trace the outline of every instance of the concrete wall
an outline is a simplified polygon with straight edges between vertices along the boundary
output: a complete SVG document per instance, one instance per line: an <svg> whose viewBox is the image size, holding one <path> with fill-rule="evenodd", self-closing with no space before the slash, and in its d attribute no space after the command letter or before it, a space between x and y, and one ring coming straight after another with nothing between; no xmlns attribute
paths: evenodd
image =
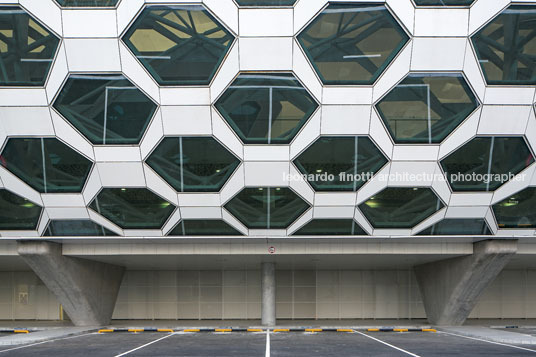
<svg viewBox="0 0 536 357"><path fill-rule="evenodd" d="M246 319L260 319L261 307L260 271L128 271L123 281L114 313L114 319ZM418 289L412 273L407 270L393 271L277 271L277 318L425 318L424 312ZM482 297L469 318L536 318L536 270L507 270L502 272ZM47 320L59 319L59 303L38 278L31 272L1 272L0 277L0 320L28 319ZM28 291L28 299L26 304L23 295Z"/></svg>
<svg viewBox="0 0 536 357"><path fill-rule="evenodd" d="M38 277L32 272L0 272L0 320L55 320L59 319L60 313L60 306L54 295L48 289Z"/></svg>

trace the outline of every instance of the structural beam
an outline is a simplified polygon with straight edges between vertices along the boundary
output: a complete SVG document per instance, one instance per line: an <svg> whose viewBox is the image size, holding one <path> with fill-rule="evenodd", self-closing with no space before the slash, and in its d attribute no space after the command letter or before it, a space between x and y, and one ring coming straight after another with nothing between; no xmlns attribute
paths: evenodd
<svg viewBox="0 0 536 357"><path fill-rule="evenodd" d="M28 241L18 243L18 252L20 256L31 268L35 273L54 294L76 326L101 326L110 323L124 271L123 267L77 258L63 256L61 243Z"/></svg>
<svg viewBox="0 0 536 357"><path fill-rule="evenodd" d="M441 326L453 326L462 325L473 309L482 293L493 281L517 251L517 240L488 240L473 244L473 254L469 256L453 258L441 261L416 266L414 269L419 286L428 320L431 324Z"/></svg>
<svg viewBox="0 0 536 357"><path fill-rule="evenodd" d="M275 267L275 263L267 263L263 263L261 268L262 272L262 319L261 323L265 326L275 326L276 322L276 290Z"/></svg>

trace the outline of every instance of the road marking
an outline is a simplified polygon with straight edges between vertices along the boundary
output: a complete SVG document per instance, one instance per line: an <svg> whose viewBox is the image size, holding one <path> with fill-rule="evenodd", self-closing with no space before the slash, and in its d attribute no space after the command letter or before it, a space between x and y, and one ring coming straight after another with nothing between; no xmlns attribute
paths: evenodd
<svg viewBox="0 0 536 357"><path fill-rule="evenodd" d="M12 348L6 349L4 350L0 350L0 353L2 353L20 349L34 346L52 342L63 340L76 338L90 335L94 335L96 333L88 333L86 334L78 335L74 336L70 336L68 337L50 340L39 342Z"/></svg>
<svg viewBox="0 0 536 357"><path fill-rule="evenodd" d="M266 334L266 348L265 357L270 357L270 331L271 330L267 329Z"/></svg>
<svg viewBox="0 0 536 357"><path fill-rule="evenodd" d="M526 348L514 345L485 340L483 339L472 337L460 335L458 334L441 331L438 332L440 333L450 335L463 338L475 340L492 344L494 344L509 347L527 351L534 352L536 353L536 350Z"/></svg>
<svg viewBox="0 0 536 357"><path fill-rule="evenodd" d="M171 333L163 337L157 339L153 341L138 347L115 356L113 357L119 357L124 356L128 354L136 351L146 347L162 340L170 337L176 334L177 333Z"/></svg>
<svg viewBox="0 0 536 357"><path fill-rule="evenodd" d="M364 333L360 332L356 330L354 332L361 335L374 340L390 347L397 350L407 354L414 357L421 357L418 355L414 354L410 352L395 346L383 341L371 336Z"/></svg>

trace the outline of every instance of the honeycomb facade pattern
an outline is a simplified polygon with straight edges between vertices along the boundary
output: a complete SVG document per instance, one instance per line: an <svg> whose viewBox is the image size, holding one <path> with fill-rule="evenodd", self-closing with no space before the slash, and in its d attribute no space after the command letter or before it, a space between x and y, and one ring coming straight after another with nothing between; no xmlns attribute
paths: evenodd
<svg viewBox="0 0 536 357"><path fill-rule="evenodd" d="M375 107L385 124L394 141L399 144L424 143L440 143L480 105L461 74L443 74L431 73L429 74L411 74L407 77L382 99Z"/></svg>
<svg viewBox="0 0 536 357"><path fill-rule="evenodd" d="M159 237L170 239L191 236L291 237L297 235L385 237L423 235L534 235L536 228L532 199L535 183L533 151L536 147L535 83L533 13L536 1L435 1L431 0L323 1L238 1L232 0L166 1L164 5L142 0L100 1L53 0L0 2L0 237L35 237L70 234L75 230L94 236ZM453 157L455 171L467 173L510 173L519 175L498 184L449 183L450 161ZM235 88L242 78L262 74L288 84L254 84L273 88L248 88L248 82ZM370 181L337 183L338 172L357 173L372 172ZM247 101L229 115L218 106L232 89L237 89L233 102ZM204 141L192 154L180 148L180 138ZM330 182L302 180L303 174L334 173ZM517 48L506 48L501 44L510 37L518 37ZM82 86L76 79L93 78L94 84ZM105 87L135 87L111 93ZM339 137L350 148L337 151ZM69 87L81 99L67 98ZM461 230L448 230L454 220ZM430 95L422 90L422 84L430 85ZM396 109L381 108L389 100ZM395 94L408 84L416 87ZM304 94L277 93L278 89ZM394 129L393 122L406 122Z"/></svg>
<svg viewBox="0 0 536 357"><path fill-rule="evenodd" d="M60 40L53 32L48 29L19 6L0 6L0 58L3 68L0 72L0 86L40 86L44 84L58 47Z"/></svg>
<svg viewBox="0 0 536 357"><path fill-rule="evenodd" d="M157 108L156 104L122 75L95 75L86 74L82 75L70 75L53 106L57 111L95 145L105 145L138 144L142 137Z"/></svg>
<svg viewBox="0 0 536 357"><path fill-rule="evenodd" d="M536 37L533 32L536 25L536 6L528 6L514 5L509 7L472 37L472 42L474 46L487 83L493 85L523 84L528 85L536 85L535 63L534 59L536 55Z"/></svg>

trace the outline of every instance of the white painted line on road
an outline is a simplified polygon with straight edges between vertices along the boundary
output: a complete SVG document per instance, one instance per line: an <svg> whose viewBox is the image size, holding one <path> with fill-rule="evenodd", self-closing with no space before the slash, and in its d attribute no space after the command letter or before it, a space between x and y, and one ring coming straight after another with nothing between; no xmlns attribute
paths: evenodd
<svg viewBox="0 0 536 357"><path fill-rule="evenodd" d="M88 333L86 334L85 334L56 339L39 342L12 348L7 349L3 350L0 350L0 353L2 353L20 349L30 347L47 343L69 339L77 338L85 336L97 334L95 333Z"/></svg>
<svg viewBox="0 0 536 357"><path fill-rule="evenodd" d="M124 356L128 354L136 351L146 347L162 340L170 337L176 334L177 333L171 333L163 337L157 339L153 341L138 347L115 356L113 357L119 357Z"/></svg>
<svg viewBox="0 0 536 357"><path fill-rule="evenodd" d="M266 348L265 357L270 357L270 331L271 330L267 329L266 334Z"/></svg>
<svg viewBox="0 0 536 357"><path fill-rule="evenodd" d="M530 349L514 345L496 342L473 337L465 336L448 332L442 331L438 331L438 333L440 333L468 339L475 340L492 344L494 344L509 347L518 349L532 352L536 353L536 350L532 349Z"/></svg>
<svg viewBox="0 0 536 357"><path fill-rule="evenodd" d="M392 348L407 354L414 357L421 357L418 355L414 354L410 352L395 346L383 341L371 336L361 332L354 330L354 332L361 335L374 340Z"/></svg>

